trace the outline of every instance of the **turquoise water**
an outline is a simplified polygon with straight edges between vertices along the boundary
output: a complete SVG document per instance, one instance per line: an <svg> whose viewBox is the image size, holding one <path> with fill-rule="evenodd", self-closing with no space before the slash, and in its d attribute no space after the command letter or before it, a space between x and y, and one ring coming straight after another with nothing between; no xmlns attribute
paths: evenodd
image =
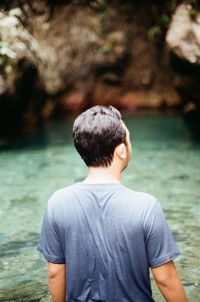
<svg viewBox="0 0 200 302"><path fill-rule="evenodd" d="M36 246L40 231L44 211L47 200L55 190L81 180L86 176L87 170L72 145L71 135L72 119L52 121L42 126L38 132L14 141L7 150L1 150L0 155L1 183L0 194L0 301L51 301L48 292L46 276L46 263L36 250ZM133 154L131 162L123 175L123 183L132 189L145 191L155 195L159 200L163 208L172 231L182 254L175 262L184 284L190 302L200 302L200 204L200 144L194 141L180 115L159 114L141 115L125 117L125 121L131 133L131 139L133 147ZM164 301L152 280L153 293L156 301Z"/></svg>

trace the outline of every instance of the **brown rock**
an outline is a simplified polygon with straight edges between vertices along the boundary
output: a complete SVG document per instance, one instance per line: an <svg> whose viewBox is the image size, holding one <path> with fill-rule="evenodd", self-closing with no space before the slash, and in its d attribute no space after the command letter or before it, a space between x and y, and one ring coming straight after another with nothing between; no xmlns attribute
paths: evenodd
<svg viewBox="0 0 200 302"><path fill-rule="evenodd" d="M108 105L119 106L119 103L121 91L121 87L112 86L101 83L97 83L94 87L93 89L92 100L92 104L95 105Z"/></svg>
<svg viewBox="0 0 200 302"><path fill-rule="evenodd" d="M164 107L174 107L180 105L180 99L177 93L173 89L169 90L169 89L166 91L157 91L153 90L149 91L131 91L126 93L120 98L120 102L119 103L122 108L130 110L136 110L142 108L151 109Z"/></svg>
<svg viewBox="0 0 200 302"><path fill-rule="evenodd" d="M69 94L64 95L59 102L59 107L60 112L64 113L69 112L80 112L84 107L85 96L85 92L83 91L72 90Z"/></svg>
<svg viewBox="0 0 200 302"><path fill-rule="evenodd" d="M200 13L197 14L196 20L191 18L186 4L181 4L177 9L172 19L166 38L168 45L169 49L175 53L179 57L193 64L200 64Z"/></svg>

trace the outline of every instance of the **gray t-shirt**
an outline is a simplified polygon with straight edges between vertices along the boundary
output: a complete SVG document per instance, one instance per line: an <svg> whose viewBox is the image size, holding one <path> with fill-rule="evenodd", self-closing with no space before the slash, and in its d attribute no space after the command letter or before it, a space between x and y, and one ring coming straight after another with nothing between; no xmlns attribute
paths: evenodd
<svg viewBox="0 0 200 302"><path fill-rule="evenodd" d="M54 193L50 199L46 208L38 249L48 261L55 263L66 263L67 301L72 302L90 302L94 301L103 302L149 302L153 301L149 276L149 267L159 266L172 260L180 254L168 226L162 210L155 197L147 193L137 192L127 188L121 184L95 184L77 183Z"/></svg>

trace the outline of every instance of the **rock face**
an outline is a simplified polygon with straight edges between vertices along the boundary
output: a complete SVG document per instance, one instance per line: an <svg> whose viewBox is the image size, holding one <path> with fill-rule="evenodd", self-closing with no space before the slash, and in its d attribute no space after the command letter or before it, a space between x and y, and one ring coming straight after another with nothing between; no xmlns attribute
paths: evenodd
<svg viewBox="0 0 200 302"><path fill-rule="evenodd" d="M200 70L200 14L197 10L196 13L195 18L191 18L189 13L190 5L181 4L177 9L174 15L167 34L166 39L169 48L172 54L171 60L175 75L174 78L174 85L182 100L183 110L186 122L191 129L193 134L199 137L200 135L200 88L199 84Z"/></svg>
<svg viewBox="0 0 200 302"><path fill-rule="evenodd" d="M177 9L174 15L168 32L166 38L168 44L170 49L181 59L185 60L191 63L191 64L195 64L200 65L200 13L197 13L195 20L190 17L188 4L181 4Z"/></svg>
<svg viewBox="0 0 200 302"><path fill-rule="evenodd" d="M1 12L0 17L0 66L1 70L0 79L0 132L9 132L15 129L21 128L23 122L30 121L29 126L36 121L35 117L37 110L38 103L42 98L42 90L39 83L37 82L38 76L37 65L39 61L38 52L39 54L39 45L37 41L23 25L23 16L22 11L18 8L10 10L8 15Z"/></svg>
<svg viewBox="0 0 200 302"><path fill-rule="evenodd" d="M146 1L142 4L130 1L123 3L116 1L104 2L106 1L90 1L76 2L39 0L23 1L7 1L9 5L3 7L0 16L0 66L1 70L0 81L0 133L3 128L20 128L27 131L42 118L47 118L54 113L62 113L81 110L94 104L111 104L125 109L132 110L143 107L147 108L179 106L181 100L171 84L171 72L165 52L160 52L151 33L152 17L149 11L149 5Z"/></svg>
<svg viewBox="0 0 200 302"><path fill-rule="evenodd" d="M39 51L39 46L37 42L29 32L22 24L21 19L23 16L22 11L18 8L10 10L9 15L5 15L4 13L0 12L0 27L1 29L0 34L1 42L0 40L1 69L0 84L1 82L0 91L1 95L6 92L13 94L15 91L15 83L17 79L17 71L19 62L26 61L28 65L36 66L38 58L37 59L37 54Z"/></svg>

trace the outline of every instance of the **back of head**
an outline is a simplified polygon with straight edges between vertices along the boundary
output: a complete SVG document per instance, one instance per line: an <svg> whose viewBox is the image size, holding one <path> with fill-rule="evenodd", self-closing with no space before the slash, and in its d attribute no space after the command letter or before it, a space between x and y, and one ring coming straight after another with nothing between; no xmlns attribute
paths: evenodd
<svg viewBox="0 0 200 302"><path fill-rule="evenodd" d="M121 143L126 143L126 132L122 124L120 112L115 108L111 106L107 107L98 105L91 108L80 114L76 119L74 123L73 130L73 138L75 147L82 158L88 167L107 167L111 164L113 157L115 148Z"/></svg>

